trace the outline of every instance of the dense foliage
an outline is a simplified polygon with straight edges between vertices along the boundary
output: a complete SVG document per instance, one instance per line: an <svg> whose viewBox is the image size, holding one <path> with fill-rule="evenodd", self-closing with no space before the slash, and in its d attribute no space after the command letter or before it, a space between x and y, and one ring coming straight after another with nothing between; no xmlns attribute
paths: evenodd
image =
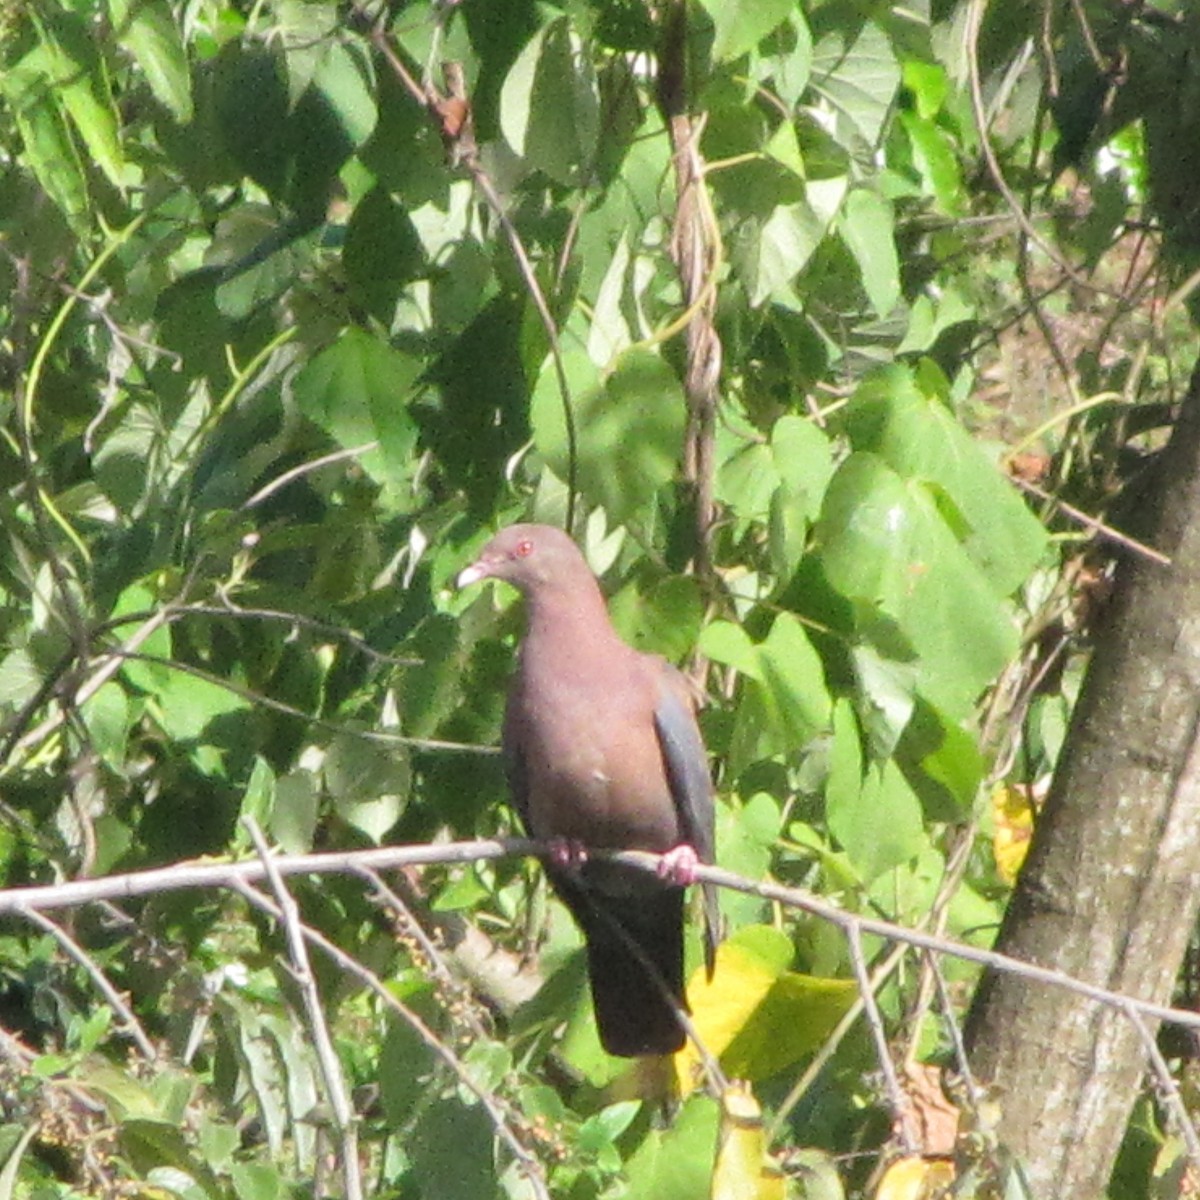
<svg viewBox="0 0 1200 1200"><path fill-rule="evenodd" d="M496 526L521 518L573 523L627 639L708 674L704 729L719 783L718 860L729 870L806 887L844 906L985 945L993 937L1032 802L1059 752L1076 668L1069 642L1104 583L1092 533L1037 497L1052 492L1095 514L1122 499L1164 425L1186 292L1169 292L1194 254L1194 155L1179 138L1195 88L1194 20L1133 5L992 5L870 5L762 0L403 3L355 8L317 0L7 0L0 11L0 414L0 632L0 879L9 887L252 852L247 814L287 853L513 832L495 746L519 610L505 590L456 596L451 579ZM237 893L213 889L6 923L0 941L4 1098L0 1196L165 1194L245 1200L338 1191L337 1138L307 1017L275 922ZM594 1038L575 930L521 862L426 869L393 885L452 950L467 928L504 959L538 947L535 998L448 982L406 918L357 875L292 882L305 920L367 969L461 1061L490 1110L384 996L314 950L315 978L361 1121L357 1137L373 1195L443 1197L531 1194L496 1123L542 1163L552 1195L694 1197L709 1191L720 1106L697 1090L666 1124ZM693 999L705 1041L778 1123L773 1148L803 1194L833 1197L863 1186L888 1131L871 1037L860 1021L827 1040L858 994L839 932L732 891L721 898L730 931L715 984ZM918 962L880 983L880 1005L915 1063L951 1055L930 979ZM670 91L685 98L704 186L680 191ZM720 403L706 423L692 381L697 323L707 322ZM1002 1161L983 1128L968 1153L979 1195ZM96 976L125 996L146 1042L126 1054L129 1031ZM703 246L699 291L678 262L683 244ZM945 961L950 996L965 998L974 969ZM1154 1154L1162 1140L1148 1107L1138 1134Z"/></svg>

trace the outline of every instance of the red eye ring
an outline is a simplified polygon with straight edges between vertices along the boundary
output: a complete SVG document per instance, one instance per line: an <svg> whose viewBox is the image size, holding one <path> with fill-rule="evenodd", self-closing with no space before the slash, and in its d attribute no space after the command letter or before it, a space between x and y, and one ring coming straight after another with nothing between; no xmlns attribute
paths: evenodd
<svg viewBox="0 0 1200 1200"><path fill-rule="evenodd" d="M523 539L516 544L515 551L515 555L522 558L527 557L534 551L534 542L530 539Z"/></svg>

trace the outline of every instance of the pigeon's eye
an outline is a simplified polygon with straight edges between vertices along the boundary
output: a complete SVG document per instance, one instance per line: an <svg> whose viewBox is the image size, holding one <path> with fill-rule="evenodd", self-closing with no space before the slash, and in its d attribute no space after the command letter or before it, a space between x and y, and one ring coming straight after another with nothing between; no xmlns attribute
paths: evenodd
<svg viewBox="0 0 1200 1200"><path fill-rule="evenodd" d="M515 555L520 558L528 557L534 551L534 544L532 540L528 539L523 539L515 546Z"/></svg>

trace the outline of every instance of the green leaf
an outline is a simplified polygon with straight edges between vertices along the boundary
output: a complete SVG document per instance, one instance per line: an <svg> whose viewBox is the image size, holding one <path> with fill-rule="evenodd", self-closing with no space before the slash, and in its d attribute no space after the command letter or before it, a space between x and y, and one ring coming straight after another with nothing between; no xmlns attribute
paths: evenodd
<svg viewBox="0 0 1200 1200"><path fill-rule="evenodd" d="M193 110L190 73L186 54L180 33L166 0L108 0L110 19L118 42L133 58L141 70L155 98L182 124L192 120Z"/></svg>
<svg viewBox="0 0 1200 1200"><path fill-rule="evenodd" d="M955 719L965 717L978 695L1017 651L1017 633L986 575L962 547L941 514L929 489L920 482L903 480L877 456L857 451L842 464L829 486L816 534L821 563L829 583L856 606L859 634L888 657L901 661L915 660L920 691Z"/></svg>
<svg viewBox="0 0 1200 1200"><path fill-rule="evenodd" d="M704 606L697 582L693 577L669 576L654 583L649 589L644 591L634 583L624 588L613 597L609 609L614 625L623 638L643 652L658 654L677 663L693 649L700 630Z"/></svg>
<svg viewBox="0 0 1200 1200"><path fill-rule="evenodd" d="M913 303L909 316L909 327L896 351L897 356L928 350L932 347L944 331L955 325L977 320L979 312L953 283L947 283L940 291L936 301L927 295L920 295Z"/></svg>
<svg viewBox="0 0 1200 1200"><path fill-rule="evenodd" d="M788 120L782 122L767 141L763 149L765 154L803 179L805 173L803 158L797 137L794 123Z"/></svg>
<svg viewBox="0 0 1200 1200"><path fill-rule="evenodd" d="M806 517L816 518L825 488L834 471L829 436L810 420L792 415L785 415L777 420L771 430L770 443L773 461L782 483Z"/></svg>
<svg viewBox="0 0 1200 1200"><path fill-rule="evenodd" d="M717 859L726 869L753 879L764 878L769 870L773 849L779 836L781 819L779 802L768 793L758 792L744 804L724 803L718 806L716 824ZM756 920L761 920L765 902L756 897L722 888L720 898L721 910L733 929L738 929Z"/></svg>
<svg viewBox="0 0 1200 1200"><path fill-rule="evenodd" d="M915 58L909 58L903 64L903 76L904 84L914 98L916 115L923 121L931 121L941 110L950 91L950 85L946 70L940 63L921 61Z"/></svg>
<svg viewBox="0 0 1200 1200"><path fill-rule="evenodd" d="M741 625L725 620L715 620L705 627L700 638L698 648L701 654L715 661L734 668L741 674L753 679L761 679L761 669L756 646Z"/></svg>
<svg viewBox="0 0 1200 1200"><path fill-rule="evenodd" d="M785 22L777 27L770 53L764 53L759 61L759 80L772 83L774 91L789 109L798 103L809 83L813 61L813 48L811 32L803 14L796 8L789 13Z"/></svg>
<svg viewBox="0 0 1200 1200"><path fill-rule="evenodd" d="M500 128L510 147L530 168L543 171L555 181L570 186L580 183L588 172L595 155L599 129L599 92L589 56L566 16L547 23L524 47L505 79L500 96Z"/></svg>
<svg viewBox="0 0 1200 1200"><path fill-rule="evenodd" d="M727 62L738 58L754 48L789 16L793 8L793 0L700 0L714 24L715 34L711 51L714 62Z"/></svg>
<svg viewBox="0 0 1200 1200"><path fill-rule="evenodd" d="M411 769L404 748L385 747L348 732L336 736L326 754L323 770L325 783L339 817L378 844L401 815L411 784Z"/></svg>
<svg viewBox="0 0 1200 1200"><path fill-rule="evenodd" d="M826 811L833 810L844 812L852 811L857 804L862 790L864 765L862 736L854 709L848 699L840 698L833 705L832 720L833 737L829 752L828 772L825 785ZM790 836L797 836L794 827Z"/></svg>
<svg viewBox="0 0 1200 1200"><path fill-rule="evenodd" d="M920 174L924 191L934 196L939 210L949 215L959 215L964 211L965 201L962 173L949 136L933 121L923 119L913 112L903 112L899 114L900 122L908 136L914 165Z"/></svg>
<svg viewBox="0 0 1200 1200"><path fill-rule="evenodd" d="M307 853L312 850L319 805L319 797L315 779L310 771L298 767L277 780L275 786L275 800L270 816L269 832L285 853L296 854Z"/></svg>
<svg viewBox="0 0 1200 1200"><path fill-rule="evenodd" d="M999 596L1010 595L1027 577L1044 552L1047 534L1012 486L943 402L945 384L938 376L918 376L898 366L876 373L857 390L846 413L845 427L855 448L876 454L907 479L930 481L944 491L968 526L961 538L964 547Z"/></svg>
<svg viewBox="0 0 1200 1200"><path fill-rule="evenodd" d="M453 1098L435 1100L426 1107L411 1130L406 1132L405 1147L412 1161L414 1177L423 1196L470 1197L485 1200L498 1195L498 1184L495 1172L493 1150L494 1127L479 1103L468 1106Z"/></svg>
<svg viewBox="0 0 1200 1200"><path fill-rule="evenodd" d="M284 1182L277 1168L265 1164L249 1162L242 1163L236 1162L230 1164L228 1169L238 1200L278 1200L286 1194Z"/></svg>
<svg viewBox="0 0 1200 1200"><path fill-rule="evenodd" d="M719 1112L715 1101L705 1095L692 1094L666 1130L652 1129L627 1163L628 1188L625 1193L626 1200L692 1200L708 1194L719 1121Z"/></svg>
<svg viewBox="0 0 1200 1200"><path fill-rule="evenodd" d="M890 758L913 713L917 683L917 671L914 663L887 658L873 646L864 644L853 647L852 658L857 685L857 700L864 731L867 735L872 757L878 760Z"/></svg>
<svg viewBox="0 0 1200 1200"><path fill-rule="evenodd" d="M786 578L795 571L806 549L810 527L819 514L825 490L834 471L831 443L827 435L812 422L792 415L784 415L772 427L770 446L773 464L780 481L771 501L770 516L770 542L773 559L780 575Z"/></svg>
<svg viewBox="0 0 1200 1200"><path fill-rule="evenodd" d="M733 667L746 677L741 690L730 753L735 770L760 758L781 755L795 758L819 732L828 727L830 703L821 662L800 622L791 613L778 613L765 640L754 645L742 629L730 622L715 621L705 628L698 643L699 651L714 660Z"/></svg>
<svg viewBox="0 0 1200 1200"><path fill-rule="evenodd" d="M121 674L134 686L155 696L169 685L174 673L168 663L173 654L169 627L165 623L156 625L148 635L139 639L139 653L168 661L152 662L129 660L123 664ZM112 609L111 617L115 618L136 613L153 612L158 608L158 596L150 587L139 582L128 587L121 593Z"/></svg>
<svg viewBox="0 0 1200 1200"><path fill-rule="evenodd" d="M23 144L21 156L46 193L74 227L85 226L89 208L89 196L83 165L69 131L61 105L41 64L42 54L36 49L13 66L0 72L0 86L12 112Z"/></svg>
<svg viewBox="0 0 1200 1200"><path fill-rule="evenodd" d="M82 715L94 748L109 767L120 774L124 772L127 737L133 714L123 686L114 680L104 684L84 705Z"/></svg>
<svg viewBox="0 0 1200 1200"><path fill-rule="evenodd" d="M893 231L893 218L890 204L875 192L865 188L856 188L847 195L840 223L842 236L858 264L864 289L872 305L881 317L886 317L900 300L899 265Z"/></svg>
<svg viewBox="0 0 1200 1200"><path fill-rule="evenodd" d="M846 787L827 793L826 809L829 828L865 881L869 883L888 870L916 858L929 845L919 801L894 763L886 762L869 766L856 793Z"/></svg>
<svg viewBox="0 0 1200 1200"><path fill-rule="evenodd" d="M10 1125L3 1126L4 1139L0 1153L3 1157L3 1166L0 1170L0 1200L11 1200L18 1194L16 1190L22 1161L29 1144L39 1132L41 1126L34 1122L28 1122L23 1129Z"/></svg>
<svg viewBox="0 0 1200 1200"><path fill-rule="evenodd" d="M336 125L344 144L338 165L355 149L363 145L374 131L378 116L375 100L375 87L370 57L363 53L359 44L332 38L324 44L310 87L319 93L322 102ZM337 14L332 4L330 10Z"/></svg>
<svg viewBox="0 0 1200 1200"><path fill-rule="evenodd" d="M781 482L770 450L766 445L756 441L745 445L721 463L715 485L715 498L736 516L738 532L753 524L761 524L767 517L772 499Z"/></svg>
<svg viewBox="0 0 1200 1200"><path fill-rule="evenodd" d="M840 145L853 151L857 141L873 149L878 143L901 82L901 70L889 38L877 25L869 21L860 26L856 35L848 36L837 28L820 39L814 50L812 88L832 106L837 116L835 135Z"/></svg>
<svg viewBox="0 0 1200 1200"><path fill-rule="evenodd" d="M376 186L357 203L347 228L342 260L348 281L371 312L386 327L390 327L402 286L416 276L425 264L424 252L408 213L394 201L385 188Z"/></svg>
<svg viewBox="0 0 1200 1200"><path fill-rule="evenodd" d="M566 355L574 402L578 446L578 483L583 494L604 508L612 525L646 520L659 490L675 478L686 419L686 406L677 375L659 356L635 347L621 355L611 373L599 382L594 366L581 350ZM568 479L569 451L562 402L552 364L547 361L535 388L530 414L537 450L560 479Z"/></svg>
<svg viewBox="0 0 1200 1200"><path fill-rule="evenodd" d="M787 300L791 283L813 255L824 236L826 225L806 200L777 206L765 221L748 221L736 239L732 252L733 262L747 289L752 307L757 307L770 298Z"/></svg>
<svg viewBox="0 0 1200 1200"><path fill-rule="evenodd" d="M210 722L222 716L247 709L247 702L228 688L179 670L168 668L165 683L158 688L156 706L159 722L170 737L183 741L194 741L199 739Z"/></svg>
<svg viewBox="0 0 1200 1200"><path fill-rule="evenodd" d="M280 218L273 210L265 206L243 205L218 224L217 233L209 252L209 261L224 267L215 291L216 307L222 315L233 320L241 320L258 312L299 282L312 265L316 249L316 235L303 236L294 220Z"/></svg>
<svg viewBox="0 0 1200 1200"><path fill-rule="evenodd" d="M365 450L357 460L371 476L396 488L403 486L414 466L413 453L418 431L407 409L408 395L420 374L421 364L357 327L351 327L330 347L312 358L296 377L294 388L300 411L321 427L343 448L360 447L377 440L379 449Z"/></svg>
<svg viewBox="0 0 1200 1200"><path fill-rule="evenodd" d="M971 734L926 704L919 704L896 750L896 760L921 800L927 819L949 821L961 820L973 810L985 772L985 763L976 740Z"/></svg>
<svg viewBox="0 0 1200 1200"><path fill-rule="evenodd" d="M42 40L41 57L36 60L85 145L94 162L117 188L123 188L125 164L119 133L119 122L105 67L97 51L96 43L83 21L71 13L57 12L48 21L36 23Z"/></svg>
<svg viewBox="0 0 1200 1200"><path fill-rule="evenodd" d="M268 828L274 807L276 778L274 772L262 755L257 755L243 797L239 814L239 818L252 817L261 829ZM236 843L242 850L252 850L250 835L240 821L234 836Z"/></svg>
<svg viewBox="0 0 1200 1200"><path fill-rule="evenodd" d="M787 612L776 616L766 640L760 644L759 650L763 687L779 727L795 746L803 745L817 732L827 727L830 714L830 699L825 683L823 666L800 621Z"/></svg>

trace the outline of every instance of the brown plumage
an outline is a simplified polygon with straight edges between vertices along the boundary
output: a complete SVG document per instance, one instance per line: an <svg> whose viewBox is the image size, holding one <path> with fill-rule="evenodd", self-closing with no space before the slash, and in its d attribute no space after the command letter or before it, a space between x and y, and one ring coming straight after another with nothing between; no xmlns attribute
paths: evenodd
<svg viewBox="0 0 1200 1200"><path fill-rule="evenodd" d="M575 545L562 531L543 525L513 525L497 535L459 576L459 587L487 578L501 579L520 589L527 599L528 622L509 696L503 740L513 801L531 837L556 841L562 851L546 869L551 882L580 925L586 941L593 1000L602 1044L610 1053L628 1056L671 1053L683 1047L685 1035L665 992L686 1009L683 973L684 884L694 863L713 861L713 804L709 770L685 679L665 660L632 650L613 630L598 583ZM676 855L662 880L585 858L587 849L636 849ZM705 888L705 957L711 974L716 936L716 894Z"/></svg>

